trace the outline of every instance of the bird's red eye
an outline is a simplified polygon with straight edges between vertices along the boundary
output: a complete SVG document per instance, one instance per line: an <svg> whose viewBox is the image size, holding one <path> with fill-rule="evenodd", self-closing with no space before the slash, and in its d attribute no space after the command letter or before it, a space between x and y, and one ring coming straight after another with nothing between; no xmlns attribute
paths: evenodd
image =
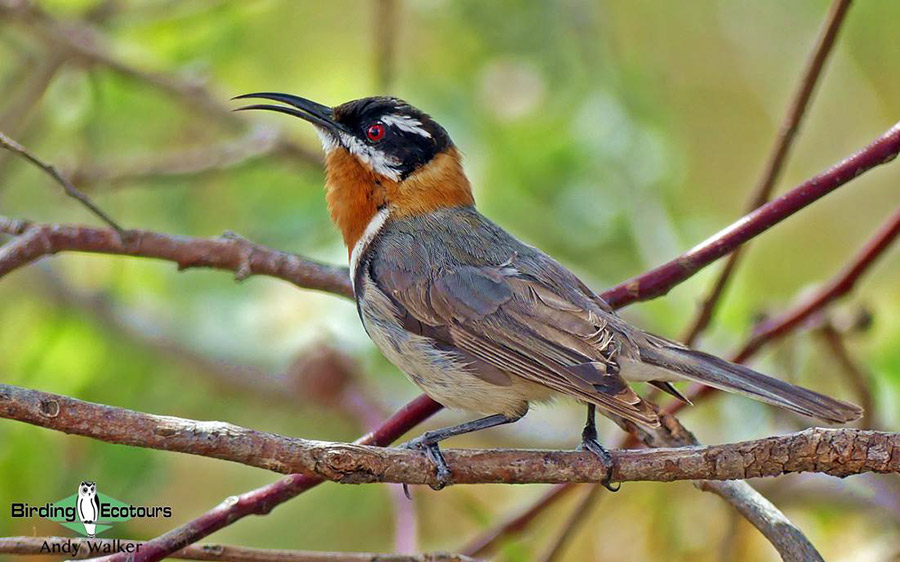
<svg viewBox="0 0 900 562"><path fill-rule="evenodd" d="M367 137L370 141L375 142L380 141L384 137L385 133L385 129L383 125L379 123L375 123L377 124L370 125L366 131Z"/></svg>

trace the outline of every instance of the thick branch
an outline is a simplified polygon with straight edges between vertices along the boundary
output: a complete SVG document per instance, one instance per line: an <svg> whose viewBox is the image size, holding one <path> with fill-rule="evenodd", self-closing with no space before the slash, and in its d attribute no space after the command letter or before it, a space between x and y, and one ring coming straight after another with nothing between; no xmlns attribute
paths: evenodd
<svg viewBox="0 0 900 562"><path fill-rule="evenodd" d="M265 549L213 544L189 546L170 555L169 558L191 560L234 562L465 562L475 560L463 555L445 553L430 553L413 555L339 552L329 552ZM47 555L47 548L78 547L78 555L70 555L70 559L84 559L97 555L89 549L107 546L114 548L133 544L137 553L145 546L145 541L115 539L55 537L37 537L16 536L12 537L0 537L0 553L18 555Z"/></svg>
<svg viewBox="0 0 900 562"><path fill-rule="evenodd" d="M321 479L300 474L292 474L284 478L241 495L228 497L219 505L196 518L146 543L141 553L130 556L119 554L102 558L108 562L151 562L160 560L185 547L249 515L265 515L280 504L321 483ZM358 444L387 446L412 428L440 410L441 406L429 398L423 395L407 404L382 423L378 428L357 440Z"/></svg>
<svg viewBox="0 0 900 562"><path fill-rule="evenodd" d="M389 482L426 485L436 484L432 462L416 451L292 438L243 428L222 422L204 422L148 414L0 384L0 416L64 432L120 444L180 452L232 461L282 473L298 474L347 483ZM615 481L727 480L780 475L791 472L817 472L841 477L866 472L900 472L900 434L849 429L829 429L816 428L793 434L725 445L613 451ZM578 451L496 450L450 450L444 451L456 484L598 482L605 476L605 468L592 453ZM668 439L665 444L684 442Z"/></svg>

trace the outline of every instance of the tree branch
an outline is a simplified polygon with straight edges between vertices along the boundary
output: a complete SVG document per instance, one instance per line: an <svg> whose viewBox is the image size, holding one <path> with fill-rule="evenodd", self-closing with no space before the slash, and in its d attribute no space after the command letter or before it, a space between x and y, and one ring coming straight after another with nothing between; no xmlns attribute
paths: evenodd
<svg viewBox="0 0 900 562"><path fill-rule="evenodd" d="M825 64L831 52L852 0L834 0L803 73L797 90L790 104L788 111L780 128L746 212L750 212L766 203L770 197L790 152L795 138ZM682 340L685 345L692 346L700 334L706 329L725 290L729 280L737 265L744 247L740 247L731 253L708 294L702 301L699 311Z"/></svg>
<svg viewBox="0 0 900 562"><path fill-rule="evenodd" d="M154 258L177 263L180 270L197 267L204 267L235 272L236 278L242 280L253 275L265 275L285 280L303 288L325 291L351 298L352 290L346 268L322 264L291 254L263 247L238 237L230 236L214 239L183 237L140 230L128 230L128 240L123 242L113 230L83 226L31 223L0 216L0 232L20 237L0 249L0 278L14 270L27 265L42 257L65 251L73 251Z"/></svg>
<svg viewBox="0 0 900 562"><path fill-rule="evenodd" d="M108 556L101 559L107 562L155 562L249 515L264 515L280 504L321 483L321 479L300 474L292 474L284 478L241 495L228 497L219 505L196 518L145 543L141 552L131 556L120 554ZM355 443L364 445L387 446L408 431L441 409L440 405L424 395L415 399L397 411L375 430L358 439Z"/></svg>
<svg viewBox="0 0 900 562"><path fill-rule="evenodd" d="M336 552L300 551L293 550L265 549L213 544L189 546L171 554L168 558L191 560L234 562L467 562L475 559L462 555L445 553L431 553L412 555ZM146 545L145 541L115 539L54 537L36 537L15 536L0 538L0 553L19 555L47 555L46 547L61 547L71 545L78 546L78 555L70 558L75 559L89 558L94 554L90 550L92 544L94 548L108 546L113 549L118 546L133 545L140 551Z"/></svg>
<svg viewBox="0 0 900 562"><path fill-rule="evenodd" d="M900 151L900 123L897 123L881 137L860 151L827 170L801 184L786 194L764 205L675 259L648 272L621 283L605 293L605 299L616 306L623 306L639 300L647 300L663 295L707 265L805 207L869 170L894 159Z"/></svg>
<svg viewBox="0 0 900 562"><path fill-rule="evenodd" d="M734 362L743 362L769 340L791 330L808 319L817 311L822 309L828 304L850 292L861 277L892 244L900 233L900 210L899 208L865 245L853 261L846 267L831 281L792 310L779 317L766 321L757 329L752 337L734 357Z"/></svg>
<svg viewBox="0 0 900 562"><path fill-rule="evenodd" d="M287 437L248 429L221 422L205 422L149 414L82 401L63 396L0 384L0 417L113 443L178 452L231 461L276 472L349 483L390 482L423 485L437 484L431 460L415 451L360 444L333 443ZM900 434L862 430L814 428L792 434L724 445L612 451L614 461L613 480L622 481L727 480L781 475L792 472L816 472L841 477L866 472L889 473L900 472ZM597 483L605 477L605 467L590 452L497 449L485 450L448 450L443 451L452 471L454 484L508 483ZM693 437L678 425L669 425L666 431L689 436L671 438L648 434L648 439L661 439L651 445L692 443ZM669 416L669 424L678 422Z"/></svg>

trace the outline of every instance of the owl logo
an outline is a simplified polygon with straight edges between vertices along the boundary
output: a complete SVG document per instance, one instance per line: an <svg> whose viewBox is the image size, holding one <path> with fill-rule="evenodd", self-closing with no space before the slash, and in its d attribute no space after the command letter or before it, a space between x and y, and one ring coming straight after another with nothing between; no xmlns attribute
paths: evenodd
<svg viewBox="0 0 900 562"><path fill-rule="evenodd" d="M89 537L95 537L95 527L100 511L96 483L92 481L82 481L79 485L78 489L77 508L78 515Z"/></svg>

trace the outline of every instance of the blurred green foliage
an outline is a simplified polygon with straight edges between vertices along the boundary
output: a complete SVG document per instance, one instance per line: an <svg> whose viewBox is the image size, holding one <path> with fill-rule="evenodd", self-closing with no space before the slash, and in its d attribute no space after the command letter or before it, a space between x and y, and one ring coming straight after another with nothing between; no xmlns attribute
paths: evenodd
<svg viewBox="0 0 900 562"><path fill-rule="evenodd" d="M481 211L522 238L548 251L600 289L666 260L736 219L745 205L828 5L825 0L537 1L424 0L403 2L392 25L397 70L389 91L428 111L446 127L464 153ZM390 410L416 395L417 390L379 356L361 329L352 303L261 278L237 285L227 274L202 271L177 272L172 264L102 256L64 255L15 273L0 283L0 381L152 413L216 420L308 438L349 440L362 431L358 421L302 398L280 401L220 383L209 363L249 366L274 376L312 346L327 342L361 361L365 388ZM218 99L259 90L294 92L331 105L375 93L376 2L121 0L97 26L110 40L110 52L135 67L206 83ZM0 128L64 170L91 165L110 171L247 137L187 103L105 67L67 58L54 73L46 70L58 52L24 25L0 21ZM83 184L100 205L124 225L203 237L232 230L260 243L336 263L347 258L323 204L320 167L269 155L204 173ZM14 500L41 503L69 495L81 479L96 480L102 492L131 503L173 505L173 521L131 521L106 536L147 539L200 514L225 498L277 478L260 470L199 458L102 444L11 422L0 423L0 507ZM804 291L833 275L899 202L897 163L862 177L754 241L702 346L723 355L737 347L760 315L782 311ZM887 129L900 116L900 2L859 2L854 5L780 185L782 190L836 162ZM617 496L605 497L564 552L565 559L635 560L773 560L775 551L718 499L683 484L628 484ZM900 544L900 489L895 479L783 478L760 485L804 529L828 560L881 560ZM393 507L386 487L324 485L262 517L245 520L213 536L216 542L275 548L389 551L393 548ZM875 382L879 418L887 429L900 425L900 256L894 248L837 311L869 310L873 325L847 339L852 353ZM453 550L543 492L542 486L483 486L416 494L421 549ZM0 153L0 213L42 221L91 222L91 218L38 171ZM704 442L721 442L790 430L800 423L742 398L725 397L693 409L683 417ZM801 332L772 347L755 363L759 368L853 400L852 390L814 333ZM577 438L582 412L574 403L538 408L522 424L461 439L454 446L514 445L571 447ZM714 266L655 302L630 307L623 314L649 329L677 338L716 270ZM541 552L575 499L568 499L499 551L502 560L529 560ZM312 129L282 116L252 115L263 132L276 129L315 149ZM46 521L14 521L0 516L0 535L60 534L61 529ZM92 0L41 2L53 17L83 19L97 4ZM445 425L463 414L445 412L428 425Z"/></svg>

